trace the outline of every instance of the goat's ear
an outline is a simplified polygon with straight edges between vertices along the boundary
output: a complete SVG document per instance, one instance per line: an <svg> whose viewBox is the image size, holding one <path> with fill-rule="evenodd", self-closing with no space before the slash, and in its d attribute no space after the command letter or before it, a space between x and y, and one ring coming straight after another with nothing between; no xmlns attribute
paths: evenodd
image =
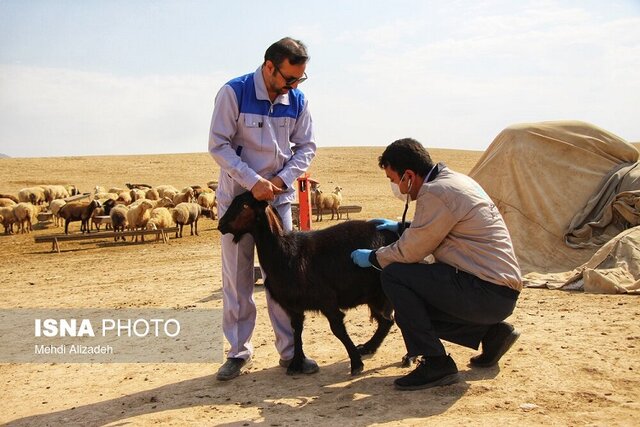
<svg viewBox="0 0 640 427"><path fill-rule="evenodd" d="M266 214L267 220L271 233L278 236L284 234L284 229L281 221L278 214L271 205L267 205L265 212Z"/></svg>

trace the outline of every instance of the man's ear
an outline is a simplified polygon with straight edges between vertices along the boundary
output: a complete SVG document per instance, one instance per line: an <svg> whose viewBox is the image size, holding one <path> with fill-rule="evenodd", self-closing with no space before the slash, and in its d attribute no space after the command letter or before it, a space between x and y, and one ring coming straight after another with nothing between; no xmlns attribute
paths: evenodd
<svg viewBox="0 0 640 427"><path fill-rule="evenodd" d="M271 74L274 72L275 68L275 67L274 63L270 60L266 60L264 63L264 65L268 72Z"/></svg>

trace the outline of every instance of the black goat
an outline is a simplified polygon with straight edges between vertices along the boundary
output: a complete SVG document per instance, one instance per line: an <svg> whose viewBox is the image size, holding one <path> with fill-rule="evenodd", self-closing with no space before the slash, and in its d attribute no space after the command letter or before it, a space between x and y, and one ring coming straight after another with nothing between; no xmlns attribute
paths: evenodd
<svg viewBox="0 0 640 427"><path fill-rule="evenodd" d="M353 250L361 248L375 248L386 245L398 239L394 233L377 231L374 224L363 221L350 221L317 231L284 233L280 215L266 202L257 200L248 192L236 197L225 214L219 221L218 230L224 234L233 233L235 243L246 233L250 233L255 241L260 263L266 274L265 285L271 295L289 315L294 332L294 356L286 373L293 374L301 372L304 355L301 338L305 311L320 311L329 321L332 332L343 343L350 357L352 376L363 371L362 355L374 353L387 335L393 323L391 305L382 290L379 271L372 268L360 268L352 262L350 255ZM356 347L348 335L344 323L344 314L341 310L355 307L366 303L378 325L374 334L368 342Z"/></svg>

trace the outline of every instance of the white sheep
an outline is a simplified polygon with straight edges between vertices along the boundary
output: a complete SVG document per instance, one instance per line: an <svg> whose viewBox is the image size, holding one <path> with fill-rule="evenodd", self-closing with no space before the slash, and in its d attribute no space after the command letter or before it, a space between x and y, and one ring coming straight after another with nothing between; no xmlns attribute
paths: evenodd
<svg viewBox="0 0 640 427"><path fill-rule="evenodd" d="M132 203L132 200L131 195L129 191L120 191L116 200L116 202L123 204L128 205Z"/></svg>
<svg viewBox="0 0 640 427"><path fill-rule="evenodd" d="M45 199L47 203L49 203L54 200L59 199L64 199L70 196L70 194L64 185L42 185L41 187L45 190Z"/></svg>
<svg viewBox="0 0 640 427"><path fill-rule="evenodd" d="M317 210L316 221L322 221L322 213L323 209L330 209L332 213L331 220L334 220L334 213L337 221L340 219L339 208L342 200L341 187L336 186L333 192L326 194L322 192L319 188L316 188L315 198L316 202L315 204Z"/></svg>
<svg viewBox="0 0 640 427"><path fill-rule="evenodd" d="M177 205L173 211L172 216L179 229L176 232L176 237L182 237L183 227L185 225L191 225L191 235L194 235L194 223L195 225L195 235L198 235L197 226L198 219L202 212L202 207L196 203L190 203L184 202Z"/></svg>
<svg viewBox="0 0 640 427"><path fill-rule="evenodd" d="M59 212L62 207L63 206L67 203L65 200L61 199L55 199L49 204L49 208L53 215L53 219L55 227L60 225L60 219Z"/></svg>
<svg viewBox="0 0 640 427"><path fill-rule="evenodd" d="M150 218L147 223L146 228L148 230L156 230L173 227L174 223L171 213L168 208L164 207L158 207L151 210ZM157 234L156 237L156 241L158 241L161 235Z"/></svg>
<svg viewBox="0 0 640 427"><path fill-rule="evenodd" d="M14 213L14 206L9 206L7 207L0 207L0 221L4 227L4 234L9 234L13 233L13 225L17 220Z"/></svg>
<svg viewBox="0 0 640 427"><path fill-rule="evenodd" d="M127 216L128 228L132 230L141 229L145 229L147 223L150 218L151 209L155 206L148 200L143 200L140 204L131 208L127 212ZM144 235L141 235L141 240L144 241ZM136 235L134 241L138 242L137 241L138 236Z"/></svg>
<svg viewBox="0 0 640 427"><path fill-rule="evenodd" d="M24 202L20 202L13 207L14 214L19 227L20 233L28 233L32 231L32 224L37 222L37 216L41 209L30 203Z"/></svg>
<svg viewBox="0 0 640 427"><path fill-rule="evenodd" d="M36 186L34 187L29 187L19 190L18 194L18 198L20 202L29 202L35 205L42 204L46 201L45 189L40 186Z"/></svg>
<svg viewBox="0 0 640 427"><path fill-rule="evenodd" d="M110 199L115 201L119 198L117 193L99 192L95 192L97 193L93 193L93 198L99 200L106 200Z"/></svg>
<svg viewBox="0 0 640 427"><path fill-rule="evenodd" d="M153 208L160 207L173 207L174 205L173 201L169 198L168 197L164 197L156 200L146 199L147 198L137 200L132 202L129 206L131 208L135 207L139 205L144 201L151 203L151 204Z"/></svg>
<svg viewBox="0 0 640 427"><path fill-rule="evenodd" d="M161 197L168 197L173 198L173 196L179 193L177 189L174 186L170 185L160 185L153 188L158 192L160 198Z"/></svg>
<svg viewBox="0 0 640 427"><path fill-rule="evenodd" d="M197 199L197 203L203 208L210 211L211 215L210 214L211 219L216 219L216 214L213 208L217 206L215 193L203 191L200 194Z"/></svg>
<svg viewBox="0 0 640 427"><path fill-rule="evenodd" d="M80 194L80 192L77 187L76 185L70 184L66 184L68 185L64 185L65 189L66 189L70 196L72 196Z"/></svg>
<svg viewBox="0 0 640 427"><path fill-rule="evenodd" d="M116 201L112 199L107 199L105 200L98 200L101 202L101 206L97 208L92 212L91 219L91 227L96 229L99 231L102 224L105 224L105 229L112 229L110 221L106 221L106 217L110 217L110 212L112 208L116 205Z"/></svg>
<svg viewBox="0 0 640 427"><path fill-rule="evenodd" d="M146 191L137 188L133 188L130 190L130 194L132 201L134 201L146 198Z"/></svg>

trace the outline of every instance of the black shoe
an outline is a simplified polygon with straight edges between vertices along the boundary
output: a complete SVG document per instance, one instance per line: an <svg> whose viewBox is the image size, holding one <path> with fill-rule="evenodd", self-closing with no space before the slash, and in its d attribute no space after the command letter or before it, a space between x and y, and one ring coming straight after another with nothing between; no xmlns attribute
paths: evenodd
<svg viewBox="0 0 640 427"><path fill-rule="evenodd" d="M319 371L319 367L317 363L313 360L308 358L305 358L302 363L302 374L311 374L315 373ZM280 358L279 362L279 366L285 368L289 368L290 364L293 359L285 360Z"/></svg>
<svg viewBox="0 0 640 427"><path fill-rule="evenodd" d="M470 365L480 367L490 367L496 365L500 359L511 347L519 338L520 334L513 326L506 322L501 322L492 326L482 340L482 354L474 356L470 359Z"/></svg>
<svg viewBox="0 0 640 427"><path fill-rule="evenodd" d="M216 376L217 380L223 381L227 381L237 377L242 373L246 371L251 367L252 363L251 357L247 359L239 358L228 358L227 360L219 369Z"/></svg>
<svg viewBox="0 0 640 427"><path fill-rule="evenodd" d="M399 378L394 381L395 388L399 390L416 390L453 384L460 380L456 364L450 356L439 356L437 357L426 357L418 361L418 365L415 370L403 377Z"/></svg>

